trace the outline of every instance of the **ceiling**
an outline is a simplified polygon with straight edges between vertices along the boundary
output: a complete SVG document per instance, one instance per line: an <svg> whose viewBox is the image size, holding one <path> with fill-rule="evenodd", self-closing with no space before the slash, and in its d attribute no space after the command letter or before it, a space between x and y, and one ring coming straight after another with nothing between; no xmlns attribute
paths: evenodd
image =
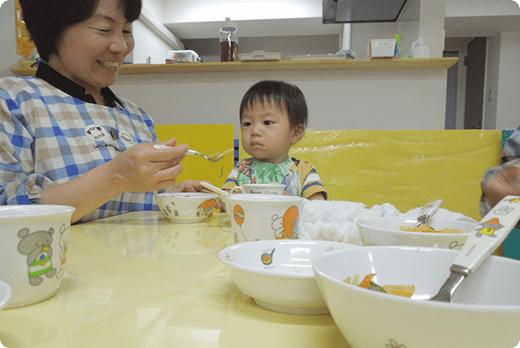
<svg viewBox="0 0 520 348"><path fill-rule="evenodd" d="M511 15L507 16L491 16L469 17L445 17L445 37L487 37L494 36L501 32L508 31L520 31L520 15Z"/></svg>
<svg viewBox="0 0 520 348"><path fill-rule="evenodd" d="M307 35L326 35L341 34L343 24L322 24L322 15L321 0L272 0L268 1L222 0L163 0L163 24L176 36L181 39L197 39L215 37L227 15L237 23L241 37L290 36ZM511 0L446 0L445 37L460 37L493 36L503 31L520 31L520 6ZM407 12L416 11L420 0L410 0L407 5L400 20L406 20ZM247 9L241 13L240 9Z"/></svg>

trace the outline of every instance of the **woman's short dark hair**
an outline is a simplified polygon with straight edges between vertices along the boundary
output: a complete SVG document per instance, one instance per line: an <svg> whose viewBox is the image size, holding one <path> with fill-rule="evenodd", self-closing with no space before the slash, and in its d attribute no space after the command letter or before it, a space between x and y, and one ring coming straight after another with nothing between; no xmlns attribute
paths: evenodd
<svg viewBox="0 0 520 348"><path fill-rule="evenodd" d="M251 107L255 102L268 103L272 102L277 106L281 108L285 107L289 116L290 123L293 127L302 124L305 126L307 125L308 111L306 101L302 92L297 86L283 81L275 80L264 80L255 84L247 91L242 100L240 106L240 118L241 120L245 109Z"/></svg>
<svg viewBox="0 0 520 348"><path fill-rule="evenodd" d="M57 44L65 29L71 26L84 21L91 17L98 6L99 0L19 0L22 9L23 19L31 37L35 44L41 58L48 61L50 55L57 52ZM120 4L124 7L125 17L130 23L139 18L142 5L142 0L120 0Z"/></svg>

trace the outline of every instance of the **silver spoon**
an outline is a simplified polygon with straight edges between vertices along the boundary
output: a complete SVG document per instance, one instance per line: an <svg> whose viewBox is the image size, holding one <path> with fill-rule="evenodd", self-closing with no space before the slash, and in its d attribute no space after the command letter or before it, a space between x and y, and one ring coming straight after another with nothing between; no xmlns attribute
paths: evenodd
<svg viewBox="0 0 520 348"><path fill-rule="evenodd" d="M418 227L423 224L431 228L431 227L427 225L430 220L440 207L443 201L442 199L438 199L438 200L430 202L425 205L420 209L418 218L417 219L417 223L415 227Z"/></svg>
<svg viewBox="0 0 520 348"><path fill-rule="evenodd" d="M504 241L520 219L520 196L506 196L484 217L470 233L469 237L450 268L451 273L436 295L428 300L448 302L452 303L452 298L457 288L465 278L478 268L487 257Z"/></svg>
<svg viewBox="0 0 520 348"><path fill-rule="evenodd" d="M227 153L233 150L234 149L230 149L223 152L222 153L218 152L209 156L203 154L197 151L189 149L186 155L196 155L201 156L210 161L211 162L217 162L223 159L223 156ZM169 145L158 144L153 146L155 147L153 148L160 149L166 149L170 147Z"/></svg>

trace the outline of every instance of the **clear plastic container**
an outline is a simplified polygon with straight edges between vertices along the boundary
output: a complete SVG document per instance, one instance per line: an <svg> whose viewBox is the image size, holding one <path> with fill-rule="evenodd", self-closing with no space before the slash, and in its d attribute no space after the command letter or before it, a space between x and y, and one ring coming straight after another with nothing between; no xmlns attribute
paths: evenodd
<svg viewBox="0 0 520 348"><path fill-rule="evenodd" d="M221 62L238 61L239 47L237 28L236 23L232 22L228 16L225 21L222 25L220 31L221 58Z"/></svg>

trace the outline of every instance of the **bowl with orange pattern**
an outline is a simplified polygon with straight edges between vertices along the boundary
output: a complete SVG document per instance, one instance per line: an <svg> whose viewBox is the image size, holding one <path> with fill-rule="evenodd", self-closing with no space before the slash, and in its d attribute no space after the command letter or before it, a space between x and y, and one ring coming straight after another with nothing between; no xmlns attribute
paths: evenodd
<svg viewBox="0 0 520 348"><path fill-rule="evenodd" d="M171 221L177 223L192 223L203 222L211 216L219 198L219 194L196 192L186 192L184 193L159 193L155 195L159 207L164 216Z"/></svg>

